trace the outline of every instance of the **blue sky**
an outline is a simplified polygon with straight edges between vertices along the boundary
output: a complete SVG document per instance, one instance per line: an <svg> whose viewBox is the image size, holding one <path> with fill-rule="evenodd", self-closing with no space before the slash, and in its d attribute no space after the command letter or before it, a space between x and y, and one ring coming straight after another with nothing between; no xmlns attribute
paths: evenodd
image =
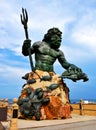
<svg viewBox="0 0 96 130"><path fill-rule="evenodd" d="M89 82L78 81L75 83L70 80L65 79L65 83L66 83L70 90L70 99L96 99L96 43L96 0L40 0L1 0L0 3L0 59L0 75L1 73L0 84L1 89L0 92L0 98L13 98L19 96L22 89L22 86L25 82L21 77L32 69L30 69L29 61L28 57L24 57L21 52L22 46L23 41L25 38L23 27L20 20L20 14L22 10L22 7L27 9L28 14L29 18L28 25L29 36L33 43L36 41L41 41L44 35L50 27L58 27L63 33L61 49L64 53L66 58L69 62L74 64L81 68L87 74L89 78ZM57 60L54 66L55 72L61 75L64 70L58 62Z"/></svg>

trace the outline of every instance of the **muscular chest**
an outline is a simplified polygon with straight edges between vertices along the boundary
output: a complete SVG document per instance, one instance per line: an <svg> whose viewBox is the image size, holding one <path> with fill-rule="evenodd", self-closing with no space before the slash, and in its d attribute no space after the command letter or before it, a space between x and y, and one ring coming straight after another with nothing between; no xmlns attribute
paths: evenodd
<svg viewBox="0 0 96 130"><path fill-rule="evenodd" d="M57 51L53 49L48 46L41 46L38 48L38 52L43 55L47 55L55 58L58 56L58 52Z"/></svg>

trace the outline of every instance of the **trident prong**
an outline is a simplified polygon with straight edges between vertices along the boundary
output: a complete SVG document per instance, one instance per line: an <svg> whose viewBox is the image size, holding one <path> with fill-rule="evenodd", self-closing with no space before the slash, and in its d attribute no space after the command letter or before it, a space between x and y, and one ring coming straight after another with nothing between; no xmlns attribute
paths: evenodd
<svg viewBox="0 0 96 130"><path fill-rule="evenodd" d="M20 15L21 19L21 22L24 26L26 39L28 39L28 34L27 27L28 17L27 10L23 8L22 9L22 14Z"/></svg>

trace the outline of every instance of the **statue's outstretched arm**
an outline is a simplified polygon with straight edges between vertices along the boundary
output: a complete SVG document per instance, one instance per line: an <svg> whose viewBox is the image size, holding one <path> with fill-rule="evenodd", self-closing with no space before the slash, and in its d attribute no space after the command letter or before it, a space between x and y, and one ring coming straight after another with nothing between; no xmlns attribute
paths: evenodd
<svg viewBox="0 0 96 130"><path fill-rule="evenodd" d="M59 62L61 63L62 67L66 69L67 70L63 72L61 77L64 78L66 78L70 79L75 82L78 80L84 79L82 80L84 81L88 81L88 78L86 74L82 72L84 71L80 70L82 69L73 64L71 64L68 62L67 61L64 56L63 52L60 52L60 54L58 58Z"/></svg>
<svg viewBox="0 0 96 130"><path fill-rule="evenodd" d="M71 64L68 62L67 61L65 57L63 52L61 51L59 51L59 53L58 60L64 69L68 69L69 68Z"/></svg>

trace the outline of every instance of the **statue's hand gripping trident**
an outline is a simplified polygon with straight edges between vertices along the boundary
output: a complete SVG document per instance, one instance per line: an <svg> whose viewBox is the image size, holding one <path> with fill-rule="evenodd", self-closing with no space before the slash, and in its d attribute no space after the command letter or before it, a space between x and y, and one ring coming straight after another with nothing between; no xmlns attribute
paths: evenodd
<svg viewBox="0 0 96 130"><path fill-rule="evenodd" d="M26 9L22 8L22 15L20 15L21 19L21 23L22 23L24 27L26 40L28 40L31 42L31 40L29 40L29 39L28 32L28 28L27 24L28 20L28 15ZM31 70L34 71L33 61L31 55L31 47L30 49L31 43L29 47L28 49L29 57L30 62Z"/></svg>

